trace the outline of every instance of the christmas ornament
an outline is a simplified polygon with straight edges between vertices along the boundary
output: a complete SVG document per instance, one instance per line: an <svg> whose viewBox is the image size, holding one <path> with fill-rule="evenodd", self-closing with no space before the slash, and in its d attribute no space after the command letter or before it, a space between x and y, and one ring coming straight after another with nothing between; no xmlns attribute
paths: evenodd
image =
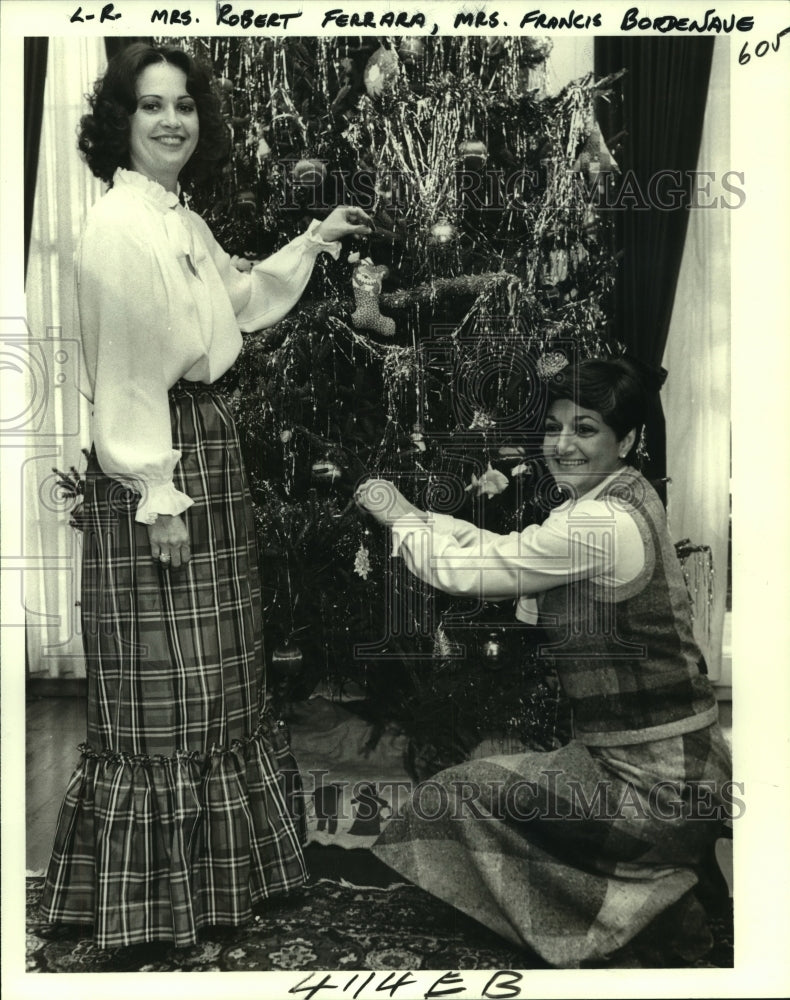
<svg viewBox="0 0 790 1000"><path fill-rule="evenodd" d="M336 479L342 477L342 470L332 461L325 459L314 463L311 465L311 473L313 478L320 481L325 481L332 482Z"/></svg>
<svg viewBox="0 0 790 1000"><path fill-rule="evenodd" d="M482 410L478 410L474 413L472 421L469 426L468 430L488 430L494 427L497 422L488 414Z"/></svg>
<svg viewBox="0 0 790 1000"><path fill-rule="evenodd" d="M256 157L259 163L263 162L271 156L271 148L265 138L261 137L259 140L256 150Z"/></svg>
<svg viewBox="0 0 790 1000"><path fill-rule="evenodd" d="M316 186L322 184L326 177L326 166L322 161L315 159L301 159L293 166L293 179L295 183L305 187L310 186Z"/></svg>
<svg viewBox="0 0 790 1000"><path fill-rule="evenodd" d="M399 208L401 200L400 184L396 173L388 171L378 175L374 186L375 195L381 200L381 207L391 210Z"/></svg>
<svg viewBox="0 0 790 1000"><path fill-rule="evenodd" d="M369 555L369 551L365 544L361 543L355 555L354 572L358 574L362 579L366 580L371 571L371 567Z"/></svg>
<svg viewBox="0 0 790 1000"><path fill-rule="evenodd" d="M236 199L236 206L246 212L250 212L255 213L257 209L255 197L252 191L248 190L244 190L239 193Z"/></svg>
<svg viewBox="0 0 790 1000"><path fill-rule="evenodd" d="M473 496L480 496L485 494L489 499L495 495L502 493L508 487L509 483L508 478L502 472L493 469L490 462L484 474L478 478L473 473L472 481L465 489L466 492L471 492Z"/></svg>
<svg viewBox="0 0 790 1000"><path fill-rule="evenodd" d="M422 426L419 424L415 424L410 435L410 438L414 446L419 452L426 452L426 445Z"/></svg>
<svg viewBox="0 0 790 1000"><path fill-rule="evenodd" d="M547 352L539 357L536 364L536 370L539 377L545 380L553 377L565 368L569 363L567 358L562 352Z"/></svg>
<svg viewBox="0 0 790 1000"><path fill-rule="evenodd" d="M527 473L532 473L532 462L522 462L515 466L510 471L511 479Z"/></svg>
<svg viewBox="0 0 790 1000"><path fill-rule="evenodd" d="M599 222L598 216L595 209L592 205L588 205L584 217L584 228L586 232L590 233L597 229Z"/></svg>
<svg viewBox="0 0 790 1000"><path fill-rule="evenodd" d="M505 655L505 648L500 634L496 632L492 632L481 647L482 661L484 666L488 669L493 671L502 669L504 665Z"/></svg>
<svg viewBox="0 0 790 1000"><path fill-rule="evenodd" d="M548 259L544 261L541 271L541 280L544 285L554 286L566 280L568 276L568 253L563 249L556 249L549 252Z"/></svg>
<svg viewBox="0 0 790 1000"><path fill-rule="evenodd" d="M619 173L619 166L607 146L598 123L594 122L592 128L585 141L583 146L572 167L575 172L585 172L592 180L597 180L600 175L613 174Z"/></svg>
<svg viewBox="0 0 790 1000"><path fill-rule="evenodd" d="M430 230L430 242L434 245L448 245L456 240L458 233L456 227L447 219L443 218L433 225Z"/></svg>
<svg viewBox="0 0 790 1000"><path fill-rule="evenodd" d="M459 155L466 166L473 169L477 169L483 166L488 154L487 145L481 140L468 140L461 143L459 147Z"/></svg>
<svg viewBox="0 0 790 1000"><path fill-rule="evenodd" d="M382 336L389 337L394 335L396 327L394 319L381 315L379 308L379 299L381 294L383 278L388 274L388 268L383 265L375 266L369 258L364 258L357 263L352 274L352 286L356 307L350 318L355 328L370 330Z"/></svg>
<svg viewBox="0 0 790 1000"><path fill-rule="evenodd" d="M425 51L425 47L421 39L415 36L406 36L402 40L398 49L398 54L403 61L409 65L419 60L423 57Z"/></svg>
<svg viewBox="0 0 790 1000"><path fill-rule="evenodd" d="M372 54L366 65L364 72L364 84L370 97L379 97L394 86L400 72L400 61L396 51L382 47Z"/></svg>
<svg viewBox="0 0 790 1000"><path fill-rule="evenodd" d="M438 627L434 636L433 655L435 659L449 659L453 658L458 659L463 655L463 647L461 647L450 639L442 623Z"/></svg>
<svg viewBox="0 0 790 1000"><path fill-rule="evenodd" d="M303 655L301 650L298 646L292 645L287 640L283 645L276 648L272 654L272 667L274 671L282 676L297 676L301 673L303 665Z"/></svg>
<svg viewBox="0 0 790 1000"><path fill-rule="evenodd" d="M573 268L576 269L589 257L589 254L585 247L581 243L577 243L570 249L570 261Z"/></svg>

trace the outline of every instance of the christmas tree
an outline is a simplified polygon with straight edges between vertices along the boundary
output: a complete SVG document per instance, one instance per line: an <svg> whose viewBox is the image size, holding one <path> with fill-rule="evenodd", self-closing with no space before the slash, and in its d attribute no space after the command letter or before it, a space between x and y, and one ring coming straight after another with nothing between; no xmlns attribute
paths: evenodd
<svg viewBox="0 0 790 1000"><path fill-rule="evenodd" d="M462 758L485 736L509 736L533 748L555 746L565 735L561 701L537 654L538 630L514 625L513 608L452 599L416 582L389 555L386 534L356 511L352 487L365 472L390 479L418 505L455 514L496 531L509 531L546 516L553 499L539 450L546 378L568 357L620 353L607 336L607 298L613 282L614 258L593 202L616 166L595 122L594 102L608 93L613 81L585 78L548 97L543 84L550 42L536 38L406 37L398 38L204 38L179 41L213 69L233 139L231 158L221 183L192 192L192 202L240 265L269 255L339 203L359 205L375 220L375 233L334 260L323 254L301 304L278 326L247 337L242 355L225 382L242 435L257 518L264 592L265 645L270 675L280 679L280 696L307 697L320 682L361 687L379 724L399 724L411 739L414 769L424 774Z"/></svg>

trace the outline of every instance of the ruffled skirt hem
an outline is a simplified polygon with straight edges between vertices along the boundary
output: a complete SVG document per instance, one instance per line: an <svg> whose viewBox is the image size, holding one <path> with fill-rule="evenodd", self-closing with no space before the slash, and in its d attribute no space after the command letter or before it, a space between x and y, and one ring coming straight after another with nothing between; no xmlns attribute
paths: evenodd
<svg viewBox="0 0 790 1000"><path fill-rule="evenodd" d="M204 753L179 751L171 757L134 755L97 750L83 743L80 763L72 776L61 810L41 904L42 919L51 922L93 924L95 941L101 948L165 940L180 946L195 945L199 928L215 925L239 925L251 920L253 907L263 899L293 891L308 881L302 850L306 838L302 787L283 724L263 722L250 738Z"/></svg>

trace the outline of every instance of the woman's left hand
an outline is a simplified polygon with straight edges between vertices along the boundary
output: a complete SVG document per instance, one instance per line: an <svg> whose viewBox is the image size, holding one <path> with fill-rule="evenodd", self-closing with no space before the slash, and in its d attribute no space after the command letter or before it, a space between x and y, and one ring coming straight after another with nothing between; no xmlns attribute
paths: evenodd
<svg viewBox="0 0 790 1000"><path fill-rule="evenodd" d="M320 224L314 232L318 236L327 242L332 242L340 240L349 235L361 236L370 234L375 228L371 219L362 209L350 206L338 206Z"/></svg>

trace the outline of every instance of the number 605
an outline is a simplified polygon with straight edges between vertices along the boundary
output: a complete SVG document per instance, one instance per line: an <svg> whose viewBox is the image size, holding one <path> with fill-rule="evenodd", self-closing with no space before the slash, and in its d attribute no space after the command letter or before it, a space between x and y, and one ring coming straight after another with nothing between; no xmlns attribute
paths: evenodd
<svg viewBox="0 0 790 1000"><path fill-rule="evenodd" d="M777 34L776 39L773 43L763 40L755 45L754 53L756 57L761 58L771 49L775 52L779 50L781 38L790 31L790 26ZM740 65L746 65L752 58L751 54L747 51L749 42L745 42L739 54L738 60Z"/></svg>

